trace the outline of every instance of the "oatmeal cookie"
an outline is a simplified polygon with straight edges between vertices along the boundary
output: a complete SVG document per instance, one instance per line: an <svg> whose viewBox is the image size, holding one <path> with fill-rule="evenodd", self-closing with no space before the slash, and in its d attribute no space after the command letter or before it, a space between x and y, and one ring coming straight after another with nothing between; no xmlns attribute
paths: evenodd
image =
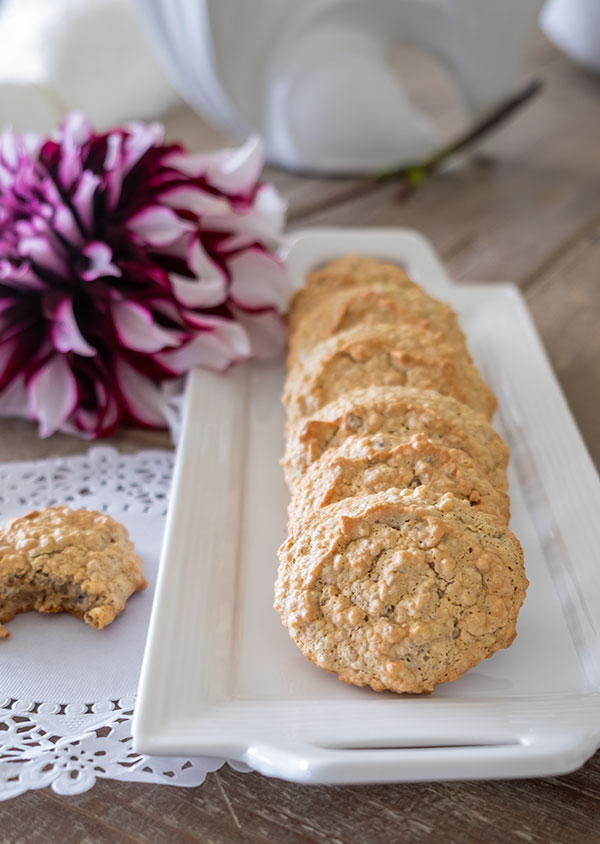
<svg viewBox="0 0 600 844"><path fill-rule="evenodd" d="M305 417L349 391L374 386L402 386L430 389L456 398L489 418L493 414L496 404L494 397L469 359L452 347L440 332L435 332L414 324L404 324L394 328L382 329L357 327L338 334L318 344L311 355L292 369L288 376L283 396L290 420Z"/></svg>
<svg viewBox="0 0 600 844"><path fill-rule="evenodd" d="M5 637L9 635L1 623L9 621L18 613L33 610L46 613L66 611L81 618L91 626L101 630L125 609L127 600L132 593L145 588L147 583L142 573L142 561L136 554L125 527L107 515L94 511L56 506L33 512L14 520L0 530L0 636Z"/></svg>
<svg viewBox="0 0 600 844"><path fill-rule="evenodd" d="M292 489L308 466L320 457L327 449L339 447L348 436L364 436L378 434L394 434L407 440L420 431L432 442L453 449L460 449L470 456L483 476L502 492L507 490L506 471L509 450L491 425L483 416L454 399L435 392L401 387L373 387L366 390L351 391L309 417L289 426L286 452L283 463L288 484Z"/></svg>
<svg viewBox="0 0 600 844"><path fill-rule="evenodd" d="M466 500L473 509L491 515L507 525L509 520L509 497L497 490L479 474L472 459L462 451L431 442L423 433L417 433L409 441L392 434L380 434L364 437L349 437L338 447L327 451L311 465L298 483L294 485L292 502L289 510L290 521L305 522L321 509L344 499L394 489L413 489L423 486L438 497L449 491L457 498Z"/></svg>
<svg viewBox="0 0 600 844"><path fill-rule="evenodd" d="M324 293L319 297L314 296L305 303L301 300L302 290L297 294L288 312L289 344L288 368L298 360L302 361L310 354L317 343L331 336L359 325L363 327L380 325L384 327L396 326L402 323L415 323L431 330L441 331L445 338L470 359L464 335L459 326L456 316L451 307L429 296L417 285L400 287L390 282L379 282L369 286L351 287Z"/></svg>
<svg viewBox="0 0 600 844"><path fill-rule="evenodd" d="M321 267L307 274L305 285L296 294L292 302L292 309L299 311L312 306L312 301L320 301L323 296L335 291L363 287L373 288L374 284L393 285L397 288L409 290L420 289L416 283L412 281L401 266L366 256L355 255L338 258L330 261Z"/></svg>
<svg viewBox="0 0 600 844"><path fill-rule="evenodd" d="M341 680L379 690L416 693L429 692L439 683L454 680L499 649L510 646L516 634L516 618L527 588L521 545L508 528L448 493L431 504L422 488L400 492L396 490L346 500L329 507L311 521L310 530L298 527L280 549L280 564L274 603L290 635L306 656L321 668L337 673Z"/></svg>

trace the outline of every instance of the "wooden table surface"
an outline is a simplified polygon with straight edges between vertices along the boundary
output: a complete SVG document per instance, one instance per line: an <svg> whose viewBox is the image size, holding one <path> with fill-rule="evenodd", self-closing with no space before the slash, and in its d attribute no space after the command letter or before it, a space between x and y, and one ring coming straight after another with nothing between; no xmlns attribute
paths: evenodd
<svg viewBox="0 0 600 844"><path fill-rule="evenodd" d="M469 164L439 176L408 201L398 202L398 186L303 179L279 172L266 172L289 200L289 225L409 225L429 236L456 280L513 281L521 288L568 401L594 461L600 462L600 82L576 69L540 36L532 47L524 78L534 73L545 81L543 93L494 138L492 164ZM313 787L294 785L224 768L193 789L100 781L91 791L76 797L62 798L50 791L30 792L0 805L0 844L95 842L276 842L467 842L552 844L556 842L600 842L600 752L581 769L569 775L535 780L348 787ZM82 441L61 435L40 441L32 425L19 421L0 422L0 461L82 452ZM191 149L209 148L222 140L183 107L166 118L170 137L183 139ZM165 432L125 432L110 442L127 451L149 446L170 447Z"/></svg>

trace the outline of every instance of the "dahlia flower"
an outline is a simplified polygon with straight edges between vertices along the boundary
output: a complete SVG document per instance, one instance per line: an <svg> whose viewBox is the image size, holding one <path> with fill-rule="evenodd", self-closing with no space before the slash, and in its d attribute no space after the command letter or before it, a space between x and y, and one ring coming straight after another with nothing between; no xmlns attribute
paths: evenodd
<svg viewBox="0 0 600 844"><path fill-rule="evenodd" d="M273 186L257 183L262 166L261 142L251 138L241 149L209 155L189 155L178 145L164 145L161 126L135 123L104 134L95 134L80 114L72 114L51 138L3 132L0 136L0 416L25 416L37 420L42 437L59 429L91 437L108 436L121 424L164 427L160 383L177 378L195 366L224 369L255 354L265 355L281 350L284 336L280 313L285 309L291 289L283 267L271 251L283 228L284 206Z"/></svg>

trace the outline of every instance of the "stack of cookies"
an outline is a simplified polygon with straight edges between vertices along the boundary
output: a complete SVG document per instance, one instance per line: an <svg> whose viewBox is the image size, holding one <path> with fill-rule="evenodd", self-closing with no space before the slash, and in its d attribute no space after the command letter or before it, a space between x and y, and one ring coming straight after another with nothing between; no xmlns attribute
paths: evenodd
<svg viewBox="0 0 600 844"><path fill-rule="evenodd" d="M289 513L289 537L282 547L274 604L293 639L309 659L350 683L399 692L423 693L460 675L514 640L517 615L527 588L521 545L510 531L506 471L509 451L490 423L497 402L473 364L453 309L428 295L398 267L370 258L346 256L310 274L305 287L295 296L289 313L290 347L284 401L288 416L285 470L292 497Z"/></svg>

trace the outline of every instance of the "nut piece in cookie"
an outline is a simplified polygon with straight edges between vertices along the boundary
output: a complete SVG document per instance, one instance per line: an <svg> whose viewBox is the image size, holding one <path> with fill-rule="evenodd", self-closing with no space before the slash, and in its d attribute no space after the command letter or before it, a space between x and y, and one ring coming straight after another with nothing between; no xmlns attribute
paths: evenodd
<svg viewBox="0 0 600 844"><path fill-rule="evenodd" d="M68 612L81 618L92 627L102 629L124 610L129 596L136 591L146 588L147 583L142 573L142 559L135 554L133 545L124 526L102 513L85 509L73 510L61 505L32 512L14 520L0 530L0 637L5 639L9 635L2 623L10 620L18 613L33 610L46 613Z"/></svg>
<svg viewBox="0 0 600 844"><path fill-rule="evenodd" d="M516 619L527 588L521 545L508 528L448 493L431 503L421 488L411 492L394 490L346 500L325 509L323 517L314 517L309 531L298 525L280 551L280 564L274 603L290 635L306 656L322 668L333 671L345 682L398 692L419 693L431 691L439 683L454 680L499 649L510 646L516 634Z"/></svg>

